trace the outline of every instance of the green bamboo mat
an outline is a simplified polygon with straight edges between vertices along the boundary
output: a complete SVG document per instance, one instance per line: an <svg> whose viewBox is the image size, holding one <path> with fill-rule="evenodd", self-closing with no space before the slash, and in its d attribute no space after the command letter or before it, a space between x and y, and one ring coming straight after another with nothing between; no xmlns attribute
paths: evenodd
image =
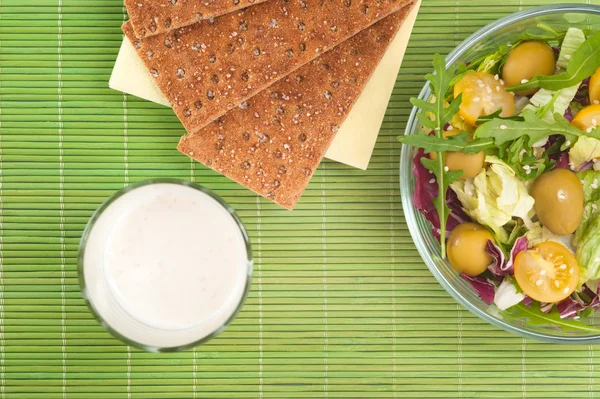
<svg viewBox="0 0 600 399"><path fill-rule="evenodd" d="M470 33L497 18L525 7L551 3L540 1L468 1L424 0L369 171L362 172L330 161L321 166L295 213L282 210L177 153L175 147L183 130L170 110L109 90L107 83L122 37L119 27L125 18L122 0L0 0L0 398L390 398L394 397L459 398L584 398L600 396L600 348L589 346L557 346L521 339L485 324L455 303L430 275L414 247L403 218L398 187L399 146L394 138L403 132L410 108L408 99L419 92L434 52L446 53ZM130 182L153 177L173 177L193 180L214 190L237 208L254 242L256 264L254 285L242 313L223 335L196 350L173 354L149 354L127 347L105 333L90 315L79 294L76 267L77 246L81 232L92 212L107 196Z"/></svg>

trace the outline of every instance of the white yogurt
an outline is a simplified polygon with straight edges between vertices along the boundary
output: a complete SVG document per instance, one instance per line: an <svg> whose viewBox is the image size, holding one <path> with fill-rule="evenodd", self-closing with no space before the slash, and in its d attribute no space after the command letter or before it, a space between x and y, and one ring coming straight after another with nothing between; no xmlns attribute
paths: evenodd
<svg viewBox="0 0 600 399"><path fill-rule="evenodd" d="M158 348L185 346L221 330L235 313L244 297L251 269L246 242L241 229L230 213L211 196L191 187L169 183L160 183L135 188L112 202L100 215L90 230L83 256L84 293L101 319L120 335L147 347Z"/></svg>

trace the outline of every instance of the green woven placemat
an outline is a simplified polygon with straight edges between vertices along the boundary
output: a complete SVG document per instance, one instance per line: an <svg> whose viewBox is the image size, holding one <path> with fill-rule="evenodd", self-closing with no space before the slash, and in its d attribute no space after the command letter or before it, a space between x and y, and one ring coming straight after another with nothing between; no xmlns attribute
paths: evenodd
<svg viewBox="0 0 600 399"><path fill-rule="evenodd" d="M174 148L183 130L170 110L108 89L107 83L122 37L120 26L125 17L121 0L0 0L0 398L370 398L415 397L578 398L600 396L599 349L592 346L557 346L521 339L486 324L456 304L432 277L417 254L403 219L398 188L399 146L395 139L404 129L410 107L408 99L419 92L434 52L446 53L469 34L500 16L547 1L424 1L369 170L365 173L330 161L321 166L295 213L285 211L179 154ZM79 237L91 213L109 195L130 182L158 176L191 179L216 191L236 208L246 224L254 244L256 264L252 292L240 316L223 335L196 350L168 355L147 354L127 347L104 332L89 313L78 292L76 260Z"/></svg>

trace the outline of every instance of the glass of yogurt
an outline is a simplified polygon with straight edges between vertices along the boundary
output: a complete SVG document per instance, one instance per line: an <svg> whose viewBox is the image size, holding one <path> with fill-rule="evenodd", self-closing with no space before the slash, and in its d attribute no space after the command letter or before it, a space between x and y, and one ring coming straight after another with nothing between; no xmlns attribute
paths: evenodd
<svg viewBox="0 0 600 399"><path fill-rule="evenodd" d="M79 279L83 296L92 312L104 328L126 343L153 352L184 350L209 340L224 330L241 308L249 290L252 273L252 254L250 242L244 227L232 208L210 190L189 182L171 179L155 179L132 184L115 194L102 204L89 221L81 239L79 255Z"/></svg>

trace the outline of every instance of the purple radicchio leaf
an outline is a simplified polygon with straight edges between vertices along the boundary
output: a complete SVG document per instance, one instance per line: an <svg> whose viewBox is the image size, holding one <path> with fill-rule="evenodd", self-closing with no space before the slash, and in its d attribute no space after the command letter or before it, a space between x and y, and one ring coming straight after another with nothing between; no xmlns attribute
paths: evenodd
<svg viewBox="0 0 600 399"><path fill-rule="evenodd" d="M495 290L496 288L494 284L482 276L471 277L461 272L460 276L468 282L471 283L470 284L484 302L489 305L493 303L495 295Z"/></svg>
<svg viewBox="0 0 600 399"><path fill-rule="evenodd" d="M514 261L519 253L528 249L528 243L529 245L528 239L524 236L517 238L513 247L510 252L510 256L505 266L505 270L509 272L511 275L514 274Z"/></svg>
<svg viewBox="0 0 600 399"><path fill-rule="evenodd" d="M555 168L569 169L569 157L568 152L563 152L558 158L556 164L555 163Z"/></svg>
<svg viewBox="0 0 600 399"><path fill-rule="evenodd" d="M448 206L451 211L448 218L447 225L447 231L449 232L459 225L463 223L471 221L470 217L466 214L462 207L462 205L456 193L449 187L447 191L446 201Z"/></svg>
<svg viewBox="0 0 600 399"><path fill-rule="evenodd" d="M533 301L529 296L525 296L525 297L522 302L525 306L529 308L532 305Z"/></svg>
<svg viewBox="0 0 600 399"><path fill-rule="evenodd" d="M516 240L507 260L501 248L491 241L488 241L486 248L487 253L494 258L494 262L487 267L495 276L508 276L514 274L514 260L520 252L527 250L528 246L528 239L523 235Z"/></svg>
<svg viewBox="0 0 600 399"><path fill-rule="evenodd" d="M584 284L581 293L574 293L569 297L558 303L557 306L561 318L565 319L578 317L580 312L591 307L596 309L600 304L600 298L598 294L598 288L595 293L587 284Z"/></svg>
<svg viewBox="0 0 600 399"><path fill-rule="evenodd" d="M560 317L564 319L575 318L578 316L578 312L584 308L580 304L570 297L569 297L564 300L558 303L557 306L558 312L559 310Z"/></svg>
<svg viewBox="0 0 600 399"><path fill-rule="evenodd" d="M559 168L568 168L568 151L559 152L553 153L548 155L549 159L553 160L557 162L556 167ZM556 143L559 139L563 139L563 136L559 135L550 135L546 143L543 147L546 151L547 150Z"/></svg>
<svg viewBox="0 0 600 399"><path fill-rule="evenodd" d="M436 238L440 237L439 226L440 226L438 213L434 205L433 200L437 197L439 189L437 181L433 173L423 166L421 159L426 156L423 149L419 149L413 160L413 173L416 178L415 188L413 198L414 205L431 224L433 228L433 233ZM448 217L447 225L447 234L449 234L454 228L460 224L470 220L462 208L462 206L456 194L449 188L447 191L446 201L451 211Z"/></svg>
<svg viewBox="0 0 600 399"><path fill-rule="evenodd" d="M413 200L414 205L433 226L439 228L439 217L433 203L434 198L437 196L439 189L434 174L429 171L421 162L421 159L425 156L424 149L419 149L413 160L413 173L416 178Z"/></svg>
<svg viewBox="0 0 600 399"><path fill-rule="evenodd" d="M488 270L496 276L506 276L507 274L503 269L506 263L506 258L503 252L500 247L496 245L493 241L489 240L488 241L485 248L486 252L495 260L488 266Z"/></svg>
<svg viewBox="0 0 600 399"><path fill-rule="evenodd" d="M565 111L564 117L569 123L572 122L573 118L574 118L573 113L570 107Z"/></svg>

